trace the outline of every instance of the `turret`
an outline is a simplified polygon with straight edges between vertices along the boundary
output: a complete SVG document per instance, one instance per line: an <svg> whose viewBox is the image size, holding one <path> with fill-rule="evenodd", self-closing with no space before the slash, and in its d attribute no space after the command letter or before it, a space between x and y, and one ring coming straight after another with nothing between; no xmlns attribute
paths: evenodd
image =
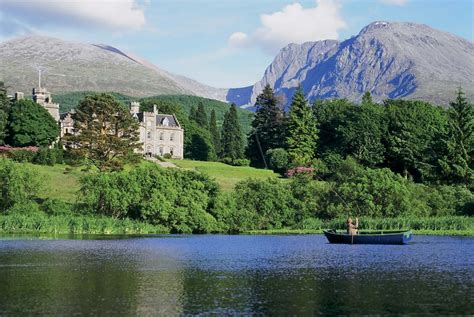
<svg viewBox="0 0 474 317"><path fill-rule="evenodd" d="M130 113L133 114L131 115L136 114L140 112L140 103L135 101L134 101L130 103Z"/></svg>

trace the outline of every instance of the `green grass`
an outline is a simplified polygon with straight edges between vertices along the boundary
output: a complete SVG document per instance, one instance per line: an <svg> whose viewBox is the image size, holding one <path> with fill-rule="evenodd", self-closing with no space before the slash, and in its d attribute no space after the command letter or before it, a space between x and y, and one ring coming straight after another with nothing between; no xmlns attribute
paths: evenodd
<svg viewBox="0 0 474 317"><path fill-rule="evenodd" d="M81 171L81 167L73 167L66 165L59 165L50 166L25 163L34 169L42 179L42 183L39 189L38 197L42 199L51 198L55 198L60 199L66 202L73 203L75 200L76 194L80 187L79 181L80 177L86 172Z"/></svg>
<svg viewBox="0 0 474 317"><path fill-rule="evenodd" d="M231 191L239 181L249 178L264 179L271 178L278 178L280 175L270 170L258 169L250 167L242 167L232 166L218 162L211 162L187 160L169 160L179 167L184 169L193 170L206 174L216 180L221 187L223 191Z"/></svg>

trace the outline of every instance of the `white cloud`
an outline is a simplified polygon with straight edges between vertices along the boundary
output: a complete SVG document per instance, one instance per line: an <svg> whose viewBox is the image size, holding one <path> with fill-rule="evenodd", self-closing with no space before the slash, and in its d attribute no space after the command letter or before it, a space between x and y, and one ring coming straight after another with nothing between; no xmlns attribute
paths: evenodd
<svg viewBox="0 0 474 317"><path fill-rule="evenodd" d="M126 30L137 30L143 27L145 23L144 7L139 4L134 0L0 0L0 11L4 17L7 16L8 20L15 21L22 23L25 27L34 28L45 26L77 27L94 28L104 28L121 31Z"/></svg>
<svg viewBox="0 0 474 317"><path fill-rule="evenodd" d="M406 4L407 4L408 0L380 0L378 1L384 4L390 5L403 6Z"/></svg>
<svg viewBox="0 0 474 317"><path fill-rule="evenodd" d="M235 32L229 37L228 42L229 47L234 48L253 46L259 46L266 52L272 55L284 46L290 43L296 43L300 44L304 42L338 38L338 31L346 26L340 12L341 6L338 0L316 0L315 6L310 8L303 8L301 4L297 3L291 4L286 6L280 11L269 14L263 14L260 16L261 26L255 30L252 34L248 34L241 32Z"/></svg>

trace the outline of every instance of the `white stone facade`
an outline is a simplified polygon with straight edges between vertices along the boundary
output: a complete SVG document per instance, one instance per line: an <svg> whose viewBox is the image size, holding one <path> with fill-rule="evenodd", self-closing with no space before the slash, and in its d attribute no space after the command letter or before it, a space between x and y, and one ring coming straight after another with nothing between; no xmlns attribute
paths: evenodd
<svg viewBox="0 0 474 317"><path fill-rule="evenodd" d="M150 156L164 156L168 154L172 157L178 159L182 159L184 154L183 152L184 144L184 132L179 123L175 115L157 113L156 106L154 106L153 112L139 112L139 105L132 103L130 109L132 116L140 122L140 140L143 144L141 151L142 154Z"/></svg>

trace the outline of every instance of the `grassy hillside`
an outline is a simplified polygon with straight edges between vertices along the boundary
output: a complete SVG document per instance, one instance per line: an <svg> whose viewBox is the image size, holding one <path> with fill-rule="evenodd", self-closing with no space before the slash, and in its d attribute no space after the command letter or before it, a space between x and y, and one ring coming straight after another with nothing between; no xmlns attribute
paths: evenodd
<svg viewBox="0 0 474 317"><path fill-rule="evenodd" d="M194 170L208 175L216 180L224 191L231 191L237 183L247 178L265 179L270 178L278 178L280 175L270 170L258 169L250 167L240 167L227 165L219 162L210 162L187 160L172 160L172 162L181 168L185 169Z"/></svg>
<svg viewBox="0 0 474 317"><path fill-rule="evenodd" d="M69 202L74 202L76 193L80 189L80 185L79 181L80 177L86 173L81 167L71 167L67 165L61 165L49 166L28 164L33 167L43 180L38 197L42 199L51 198L57 198ZM204 173L215 179L224 191L228 191L232 190L237 182L247 178L255 178L262 179L279 177L279 175L269 170L265 170L248 167L236 167L217 162L208 162L185 160L172 160L179 167L185 169L193 170ZM142 164L154 164L144 160ZM126 169L134 168L126 165Z"/></svg>
<svg viewBox="0 0 474 317"><path fill-rule="evenodd" d="M229 110L230 104L216 100L196 96L186 95L166 95L152 96L144 98L133 97L118 93L110 93L121 103L127 106L132 101L147 99L155 99L167 101L179 104L186 113L189 114L192 107L197 107L200 102L204 104L207 113L209 117L212 110L216 111L217 125L221 126L226 112ZM85 91L81 92L73 92L55 95L53 97L54 102L60 103L60 112L66 112L76 107L80 100L81 100L87 95L94 92L90 92ZM246 134L250 131L251 122L253 118L253 113L244 109L238 108L238 114L243 133Z"/></svg>

